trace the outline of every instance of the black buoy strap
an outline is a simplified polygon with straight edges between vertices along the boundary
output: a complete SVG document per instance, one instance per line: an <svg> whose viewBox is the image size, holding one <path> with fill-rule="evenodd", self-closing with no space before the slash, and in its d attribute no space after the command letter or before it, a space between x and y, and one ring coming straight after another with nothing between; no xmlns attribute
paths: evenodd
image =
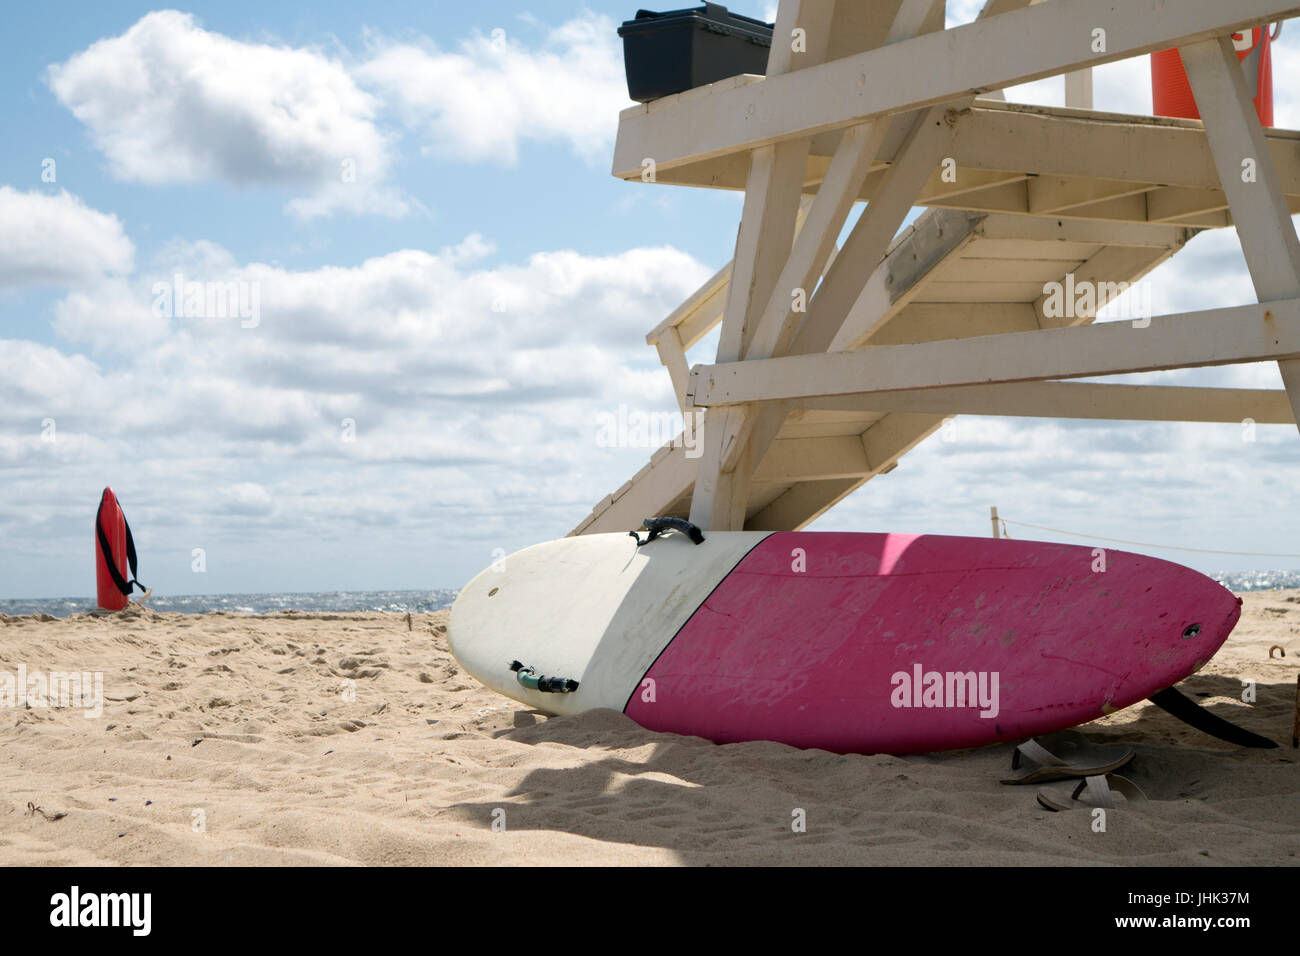
<svg viewBox="0 0 1300 956"><path fill-rule="evenodd" d="M103 512L105 500L102 496L95 522L97 540L112 580L122 594L129 597L135 585L147 593L148 588L137 580L137 556L131 531L123 514L123 521L126 531L127 560L131 577L130 582L123 578L117 567L103 524Z"/></svg>

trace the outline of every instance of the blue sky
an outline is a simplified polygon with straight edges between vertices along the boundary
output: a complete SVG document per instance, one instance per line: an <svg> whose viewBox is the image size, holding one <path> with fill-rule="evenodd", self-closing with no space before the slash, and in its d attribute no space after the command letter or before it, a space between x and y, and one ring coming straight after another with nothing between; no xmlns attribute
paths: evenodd
<svg viewBox="0 0 1300 956"><path fill-rule="evenodd" d="M138 535L144 581L169 593L459 586L502 551L562 535L643 463L650 450L598 447L596 415L619 407L671 412L668 380L642 336L731 255L740 196L617 182L608 172L618 110L628 105L616 28L635 4L500 1L472 3L295 4L195 3L178 10L128 3L18 5L8 9L0 49L0 471L1 597L84 595L93 590L90 524L101 487L113 484ZM891 475L871 483L814 527L985 534L990 503L1009 518L1115 536L1228 550L1295 551L1295 429L1261 426L1256 442L1242 443L1239 426L1129 425L961 419L951 441L930 440ZM1252 297L1233 233L1204 234L1151 278L1170 309L1240 304ZM238 318L158 313L156 283L185 279L258 290L259 322L245 329ZM1144 59L1098 71L1098 108L1149 112ZM1276 386L1276 370L1260 367L1164 375L1168 381ZM1285 77L1297 61L1286 33L1277 51L1278 125L1300 125ZM1204 568L1295 566L1291 560L1199 557L1153 552ZM1009 91L1023 102L1060 102L1059 80ZM949 20L971 19L974 2L955 0ZM771 4L754 3L737 11L771 17ZM193 571L195 548L204 551L206 571Z"/></svg>

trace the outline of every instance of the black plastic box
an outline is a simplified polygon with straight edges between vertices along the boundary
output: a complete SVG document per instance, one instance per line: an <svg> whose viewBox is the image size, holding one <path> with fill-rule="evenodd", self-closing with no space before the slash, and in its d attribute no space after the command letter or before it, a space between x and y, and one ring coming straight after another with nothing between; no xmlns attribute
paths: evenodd
<svg viewBox="0 0 1300 956"><path fill-rule="evenodd" d="M703 7L659 13L639 9L634 20L624 22L617 32L623 39L625 64L629 93L632 99L643 103L741 74L765 74L774 25L762 21L731 13L722 4L706 3Z"/></svg>

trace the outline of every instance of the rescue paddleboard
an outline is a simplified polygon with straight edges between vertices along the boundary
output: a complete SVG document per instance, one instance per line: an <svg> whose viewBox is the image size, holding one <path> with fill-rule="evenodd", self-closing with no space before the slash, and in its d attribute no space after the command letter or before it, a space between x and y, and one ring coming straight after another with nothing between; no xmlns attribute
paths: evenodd
<svg viewBox="0 0 1300 956"><path fill-rule="evenodd" d="M508 697L554 715L615 708L649 729L701 736L722 743L763 739L840 752L917 753L1017 740L1087 722L1142 700L1195 672L1219 649L1240 616L1240 600L1212 579L1181 565L1128 552L1032 541L928 535L825 532L719 532L697 544L671 533L640 547L628 535L598 534L546 542L510 555L475 577L456 598L449 625L450 648L466 672Z"/></svg>

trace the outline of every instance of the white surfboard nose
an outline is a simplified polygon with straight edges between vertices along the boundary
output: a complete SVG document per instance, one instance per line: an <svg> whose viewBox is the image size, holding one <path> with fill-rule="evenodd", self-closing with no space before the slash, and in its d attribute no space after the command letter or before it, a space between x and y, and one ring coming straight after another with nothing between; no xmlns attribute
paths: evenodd
<svg viewBox="0 0 1300 956"><path fill-rule="evenodd" d="M735 532L709 535L697 546L681 535L669 534L639 549L627 534L601 534L566 538L529 547L496 562L466 585L453 605L447 636L454 656L468 673L496 691L549 713L564 714L600 707L622 710L650 665L714 588L768 532ZM549 693L523 686L510 665L517 660L540 676L578 681L574 693Z"/></svg>

